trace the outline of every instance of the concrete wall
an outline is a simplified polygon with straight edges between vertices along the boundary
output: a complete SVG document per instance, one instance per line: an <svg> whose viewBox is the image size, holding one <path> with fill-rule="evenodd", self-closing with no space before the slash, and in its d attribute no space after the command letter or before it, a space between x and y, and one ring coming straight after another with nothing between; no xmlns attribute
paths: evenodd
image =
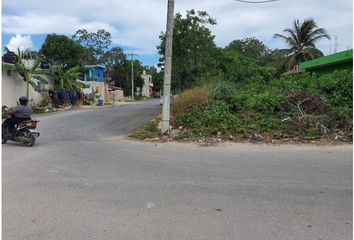
<svg viewBox="0 0 354 240"><path fill-rule="evenodd" d="M2 76L1 80L2 88L2 103L0 104L10 107L16 106L19 96L26 96L26 84L22 77L15 71L13 71L2 69ZM42 94L33 90L33 89L30 85L29 90L29 100L33 100L32 104L39 104L42 99ZM42 75L49 83L46 87L46 89L54 87L54 80L50 76ZM45 93L48 94L47 90Z"/></svg>
<svg viewBox="0 0 354 240"><path fill-rule="evenodd" d="M89 93L93 92L90 90L93 88L95 92L97 89L97 94L100 95L100 99L105 99L105 86L103 82L89 81L85 81L85 85L86 84L90 86L90 88L84 90L85 93Z"/></svg>
<svg viewBox="0 0 354 240"><path fill-rule="evenodd" d="M109 94L109 99L112 101L120 101L124 99L124 97L123 90L113 90L115 91L110 91Z"/></svg>

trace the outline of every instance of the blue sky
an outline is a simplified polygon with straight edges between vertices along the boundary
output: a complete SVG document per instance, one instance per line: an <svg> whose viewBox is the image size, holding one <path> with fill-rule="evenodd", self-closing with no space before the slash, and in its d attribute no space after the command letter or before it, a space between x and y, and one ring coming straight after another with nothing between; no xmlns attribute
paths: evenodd
<svg viewBox="0 0 354 240"><path fill-rule="evenodd" d="M158 63L159 59L159 55L155 53L151 54L142 54L134 55L134 58L136 58L144 64L144 65L149 66L155 66L157 62ZM37 34L35 35L30 35L32 44L31 49L35 50L39 50L44 42L47 35L48 34ZM9 42L10 42L11 38L16 38L16 35L12 34L7 34L3 32L2 35L2 42L5 47ZM112 47L116 46L120 46L124 49L125 53L130 54L138 51L138 49L134 48L125 47L118 44L112 44ZM71 34L66 36L71 37Z"/></svg>
<svg viewBox="0 0 354 240"><path fill-rule="evenodd" d="M156 47L159 43L159 33L165 29L166 20L167 0L102 0L98 1L80 0L63 0L59 1L51 0L2 0L3 13L2 18L2 42L3 46L15 47L19 45L38 50L43 42L47 34L54 33L71 36L76 30L84 28L92 32L102 28L112 33L113 46L123 46L127 53L134 51L139 54L138 58L145 65L154 65L158 63L158 57ZM326 0L280 0L276 2L265 4L246 4L230 0L175 0L175 11L183 13L191 9L204 10L217 20L217 25L211 28L218 46L223 47L233 40L248 37L256 37L271 49L284 47L281 41L273 38L273 33L281 33L283 29L290 27L294 19L314 18L319 27L326 28L332 39L319 41L317 45L326 55L333 52L335 47L335 36L337 36L338 52L353 47L353 9L352 0L342 0L338 1Z"/></svg>

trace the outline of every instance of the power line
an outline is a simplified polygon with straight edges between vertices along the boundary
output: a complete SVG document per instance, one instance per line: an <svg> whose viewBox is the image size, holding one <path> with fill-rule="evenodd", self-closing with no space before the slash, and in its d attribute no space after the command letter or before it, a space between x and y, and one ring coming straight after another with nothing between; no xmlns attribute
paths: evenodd
<svg viewBox="0 0 354 240"><path fill-rule="evenodd" d="M266 3L280 1L278 0L269 0L255 1L241 0L233 0L236 1L244 3Z"/></svg>

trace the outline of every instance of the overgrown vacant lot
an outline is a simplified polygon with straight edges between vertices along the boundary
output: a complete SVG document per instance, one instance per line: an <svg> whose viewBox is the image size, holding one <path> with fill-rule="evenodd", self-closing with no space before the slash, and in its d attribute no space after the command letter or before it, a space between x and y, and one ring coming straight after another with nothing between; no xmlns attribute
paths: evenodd
<svg viewBox="0 0 354 240"><path fill-rule="evenodd" d="M221 82L203 87L191 89L183 92L173 101L171 110L172 138L179 140L220 140L247 141L274 142L287 140L294 141L325 140L343 142L352 142L352 72L344 71L337 71L332 74L320 76L308 73L271 80L269 83L259 82L236 84L228 82ZM159 131L157 127L158 121L154 120L145 125L143 138L157 137Z"/></svg>

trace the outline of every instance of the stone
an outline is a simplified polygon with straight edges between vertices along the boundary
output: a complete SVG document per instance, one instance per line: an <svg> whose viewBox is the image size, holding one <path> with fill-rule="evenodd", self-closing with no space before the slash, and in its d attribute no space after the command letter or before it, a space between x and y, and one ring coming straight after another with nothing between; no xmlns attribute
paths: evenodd
<svg viewBox="0 0 354 240"><path fill-rule="evenodd" d="M170 137L173 138L174 138L179 135L180 131L181 130L173 129L170 133Z"/></svg>

